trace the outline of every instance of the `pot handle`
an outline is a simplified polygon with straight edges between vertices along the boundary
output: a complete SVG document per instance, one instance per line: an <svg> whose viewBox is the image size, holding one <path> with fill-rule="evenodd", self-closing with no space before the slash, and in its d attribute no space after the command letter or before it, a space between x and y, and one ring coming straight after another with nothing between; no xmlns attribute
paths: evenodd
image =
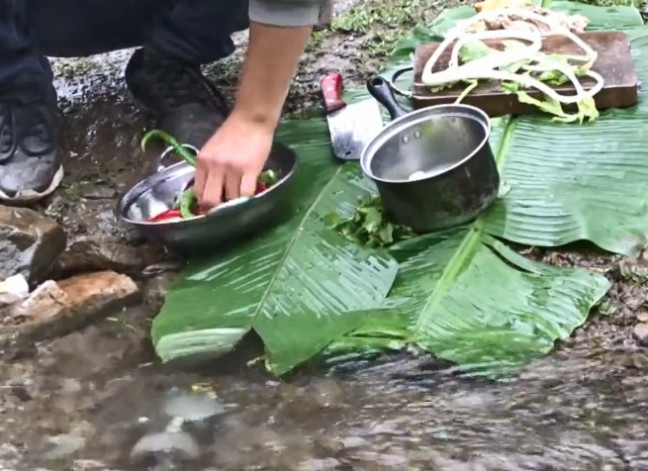
<svg viewBox="0 0 648 471"><path fill-rule="evenodd" d="M381 104L387 109L392 119L396 119L409 113L409 112L397 102L392 88L389 82L384 78L380 76L376 76L368 80L367 87L370 94Z"/></svg>
<svg viewBox="0 0 648 471"><path fill-rule="evenodd" d="M172 146L169 146L163 151L158 160L158 164L156 170L158 172L165 170L167 166L164 163L164 159L174 150ZM183 147L195 153L195 155L198 155L199 151L195 146L188 144L182 144L182 148Z"/></svg>
<svg viewBox="0 0 648 471"><path fill-rule="evenodd" d="M413 71L414 67L410 66L406 66L398 69L393 72L388 80L395 94L402 96L409 99L413 98L413 93L410 91L405 91L400 89L396 84L397 79L402 75L407 72Z"/></svg>

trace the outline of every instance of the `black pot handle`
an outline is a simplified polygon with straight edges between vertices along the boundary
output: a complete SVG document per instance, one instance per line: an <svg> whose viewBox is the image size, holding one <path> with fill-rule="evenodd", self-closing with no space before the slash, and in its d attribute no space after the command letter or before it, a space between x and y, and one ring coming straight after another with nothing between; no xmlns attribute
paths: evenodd
<svg viewBox="0 0 648 471"><path fill-rule="evenodd" d="M395 94L389 82L381 76L375 76L368 80L367 87L370 94L381 104L387 109L392 119L396 119L409 113L409 111L402 107L396 100Z"/></svg>

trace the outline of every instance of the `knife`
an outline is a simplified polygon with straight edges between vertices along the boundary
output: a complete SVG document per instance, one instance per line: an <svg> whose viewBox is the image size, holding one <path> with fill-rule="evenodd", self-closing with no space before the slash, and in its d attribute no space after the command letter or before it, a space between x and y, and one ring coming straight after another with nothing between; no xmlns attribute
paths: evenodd
<svg viewBox="0 0 648 471"><path fill-rule="evenodd" d="M343 80L340 73L331 73L322 78L320 85L323 98L323 102L332 143L333 150L336 157L342 160L359 160L364 146L383 129L383 123L380 109L376 100L372 98L349 104L345 103L342 97L343 87Z"/></svg>

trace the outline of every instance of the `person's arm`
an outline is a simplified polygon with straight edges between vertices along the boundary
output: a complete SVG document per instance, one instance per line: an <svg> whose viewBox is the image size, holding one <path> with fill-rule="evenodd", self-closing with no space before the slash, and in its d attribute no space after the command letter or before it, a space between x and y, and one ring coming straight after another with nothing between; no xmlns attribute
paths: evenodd
<svg viewBox="0 0 648 471"><path fill-rule="evenodd" d="M278 122L282 108L298 63L312 30L312 26L292 27L280 27L263 25L258 23L252 23L250 27L250 43L239 86L237 98L233 112L246 119L273 130Z"/></svg>
<svg viewBox="0 0 648 471"><path fill-rule="evenodd" d="M317 22L322 1L312 1L250 0L250 41L235 105L229 118L201 150L199 155L195 186L198 197L202 204L213 206L220 204L224 197L229 200L241 196L252 196L256 188L256 181L263 168L271 147L274 133L289 87L313 26Z"/></svg>

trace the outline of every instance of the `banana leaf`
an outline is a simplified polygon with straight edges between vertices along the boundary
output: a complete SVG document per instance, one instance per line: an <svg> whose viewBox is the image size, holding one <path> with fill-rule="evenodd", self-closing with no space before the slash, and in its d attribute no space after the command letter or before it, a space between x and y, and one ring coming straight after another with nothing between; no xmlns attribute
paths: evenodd
<svg viewBox="0 0 648 471"><path fill-rule="evenodd" d="M590 31L626 31L631 30L644 25L643 20L638 9L632 6L627 6L619 5L612 7L606 7L577 2L561 0L544 0L544 6L556 11L561 11L572 15L577 13L591 19L587 29Z"/></svg>
<svg viewBox="0 0 648 471"><path fill-rule="evenodd" d="M550 351L555 341L565 338L586 320L591 309L609 289L609 282L599 273L581 269L550 267L528 260L509 249L501 240L550 247L587 239L605 250L635 256L645 243L648 226L648 161L644 156L648 145L648 134L641 131L648 116L644 100L635 108L605 112L597 122L585 125L558 124L542 116L495 119L492 144L504 182L510 188L493 209L468 226L411 240L391 248L389 254L353 248L325 229L320 219L329 209L349 214L359 196L374 191L352 164L342 167L334 165L324 121L320 118L283 124L280 138L298 151L302 168L298 190L299 209L288 222L265 235L234 248L232 252L193 262L174 286L152 328L156 351L164 361L201 353L219 353L233 347L242 336L253 328L265 342L269 369L280 376L324 349L327 353L376 351L415 344L441 358L456 362L463 369L491 375L515 369L527 361ZM583 7L567 2L554 2L556 9L579 9L590 17L592 29L606 28L613 17L613 28L628 30L640 76L645 82L648 70L648 31L641 26L637 11L623 7L611 8ZM421 26L403 43L392 66L412 52L415 44L437 34ZM400 265L392 290L387 297L395 271L395 261ZM303 267L311 264L313 270L305 277Z"/></svg>
<svg viewBox="0 0 648 471"><path fill-rule="evenodd" d="M505 372L551 350L556 340L565 338L586 320L589 311L607 291L609 284L601 275L590 272L545 266L525 260L492 236L528 245L556 247L580 240L588 240L609 251L636 257L646 244L648 225L648 160L645 153L648 137L642 130L648 117L643 99L639 105L630 109L607 111L597 122L583 126L558 124L543 116L510 117L494 120L492 145L505 183L510 189L491 210L469 228L431 236L391 249L401 268L396 283L383 309L365 312L366 319L360 327L329 346L328 353L369 351L401 347L414 343L441 358L455 362L464 369L493 375ZM589 16L592 30L609 29L610 22L629 36L638 74L645 81L648 77L648 32L635 8L601 8L567 2L553 2L553 8ZM467 18L469 6L445 11L429 31L420 26L395 49L395 61L410 55L419 39L425 41L436 38L453 25L451 21Z"/></svg>
<svg viewBox="0 0 648 471"><path fill-rule="evenodd" d="M521 244L545 247L555 247L586 239L607 251L635 257L647 245L648 217L648 163L644 149L648 148L648 135L642 131L648 118L646 100L642 99L639 105L628 109L617 109L603 112L597 122L581 125L568 125L552 122L551 118L544 116L507 117L494 119L491 143L499 163L503 179L511 190L500 200L483 221L490 234ZM648 32L637 9L632 7L601 7L566 1L551 2L552 9L586 16L590 19L589 30L624 30L630 40L637 73L644 84L648 79ZM442 35L458 21L470 17L471 7L462 6L444 11L429 28L419 26L395 48L393 62L384 73L388 75L399 64L413 53L417 44L442 39ZM402 86L410 77L404 76L398 83ZM364 94L353 98L362 99L368 95Z"/></svg>
<svg viewBox="0 0 648 471"><path fill-rule="evenodd" d="M278 139L290 142L301 158L296 178L296 205L289 219L261 236L241 244L234 251L203 260L192 260L170 292L161 312L153 322L153 339L157 353L165 361L194 356L202 357L221 354L230 350L253 328L262 339L267 349L267 359L272 370L280 374L315 355L335 339L354 329L362 318L355 312L371 306L379 307L393 284L398 268L396 261L385 251L365 250L325 227L324 218L331 213L352 214L357 199L369 194L371 189L357 165L335 166L330 153L330 143L323 136L327 135L326 123L321 120L285 123Z"/></svg>
<svg viewBox="0 0 648 471"><path fill-rule="evenodd" d="M326 353L332 356L351 353L365 354L388 349L400 349L413 344L441 358L457 364L461 370L496 377L514 371L529 361L551 351L556 340L563 340L587 320L589 311L610 288L605 277L590 271L549 266L528 260L487 234L478 226L461 228L408 241L392 248L391 252L400 264L399 274L383 309L363 312L364 320L357 328L329 346Z"/></svg>

